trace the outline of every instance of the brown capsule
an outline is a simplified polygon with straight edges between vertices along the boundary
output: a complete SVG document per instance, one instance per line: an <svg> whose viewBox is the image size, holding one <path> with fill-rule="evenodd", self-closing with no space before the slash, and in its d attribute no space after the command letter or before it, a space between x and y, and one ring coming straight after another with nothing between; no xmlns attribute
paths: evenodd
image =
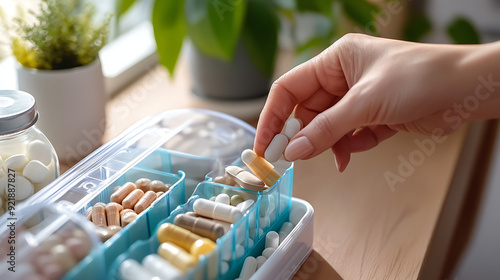
<svg viewBox="0 0 500 280"><path fill-rule="evenodd" d="M168 190L168 187L162 182L158 180L153 180L155 181L151 181L151 183L149 185L151 191L158 192L160 191L165 192Z"/></svg>
<svg viewBox="0 0 500 280"><path fill-rule="evenodd" d="M122 206L126 209L133 209L135 205L144 194L144 192L143 191L139 189L136 189L134 190L125 197L122 202Z"/></svg>
<svg viewBox="0 0 500 280"><path fill-rule="evenodd" d="M125 214L121 215L121 223L122 227L124 227L131 223L134 219L138 216L137 213L136 213L130 209L127 209L122 211L123 212L127 210L131 210L129 212L125 212Z"/></svg>
<svg viewBox="0 0 500 280"><path fill-rule="evenodd" d="M136 185L130 182L128 182L125 184L116 191L111 195L110 200L111 202L115 202L119 204L121 204L124 199L133 191L136 189Z"/></svg>
<svg viewBox="0 0 500 280"><path fill-rule="evenodd" d="M157 199L158 198L159 198L165 193L163 192L159 191L161 192L156 192Z"/></svg>
<svg viewBox="0 0 500 280"><path fill-rule="evenodd" d="M143 195L135 205L134 207L134 211L138 214L139 214L146 209L155 201L157 197L155 192L153 191L148 191Z"/></svg>
<svg viewBox="0 0 500 280"><path fill-rule="evenodd" d="M211 221L220 225L224 228L224 234L228 232L231 228L231 224L223 221L211 219L206 217L204 217L195 213L196 212L186 212L185 215L189 215L189 216L197 218L204 219Z"/></svg>
<svg viewBox="0 0 500 280"><path fill-rule="evenodd" d="M96 203L92 208L92 221L96 226L105 227L107 226L106 216L105 209L105 204L103 203Z"/></svg>
<svg viewBox="0 0 500 280"><path fill-rule="evenodd" d="M183 214L178 214L174 220L174 224L186 229L190 231L203 237L205 237L215 241L219 238L225 234L225 230L223 226L217 223L212 220L206 219L199 217L194 217L189 215Z"/></svg>
<svg viewBox="0 0 500 280"><path fill-rule="evenodd" d="M138 179L135 184L136 184L136 187L140 189L144 192L146 192L150 190L150 186L151 180L150 180L146 178L140 178L142 179Z"/></svg>
<svg viewBox="0 0 500 280"><path fill-rule="evenodd" d="M110 226L120 226L120 213L123 209L122 205L119 204L114 202L111 202L106 205L106 207L107 225Z"/></svg>

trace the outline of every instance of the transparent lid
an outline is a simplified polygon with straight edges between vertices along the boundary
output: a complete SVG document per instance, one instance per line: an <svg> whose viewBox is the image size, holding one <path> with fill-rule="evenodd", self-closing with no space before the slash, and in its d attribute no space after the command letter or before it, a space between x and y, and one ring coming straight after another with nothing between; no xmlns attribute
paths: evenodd
<svg viewBox="0 0 500 280"><path fill-rule="evenodd" d="M0 135L8 134L23 130L33 125L38 120L38 115L34 97L25 92L16 90L0 90Z"/></svg>
<svg viewBox="0 0 500 280"><path fill-rule="evenodd" d="M228 115L209 110L195 109L171 110L142 120L88 156L53 182L26 201L20 206L26 206L38 203L57 202L71 196L71 203L75 204L73 209L77 210L90 201L126 172L140 163L148 162L152 154L159 149L165 149L176 153L198 158L197 162L189 160L182 163L177 162L175 166L186 172L188 178L197 171L202 175L193 179L202 181L207 173L222 168L239 158L243 149L252 148L255 134L255 129L247 123ZM103 170L108 170L111 165L114 173L101 176ZM92 182L91 186L83 182ZM174 174L179 170L171 170ZM199 166L200 162L206 166Z"/></svg>

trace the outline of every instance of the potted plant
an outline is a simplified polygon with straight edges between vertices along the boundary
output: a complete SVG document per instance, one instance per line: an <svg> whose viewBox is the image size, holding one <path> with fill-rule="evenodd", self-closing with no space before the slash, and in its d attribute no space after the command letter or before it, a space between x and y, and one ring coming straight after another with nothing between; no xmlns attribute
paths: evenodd
<svg viewBox="0 0 500 280"><path fill-rule="evenodd" d="M98 23L93 20L95 9L90 5L80 6L76 0L42 0L37 13L31 12L34 17L32 24L17 18L15 22L15 35L12 39L12 51L19 64L17 68L19 89L28 92L35 97L40 115L37 125L47 136L53 144L62 162L71 162L79 160L100 146L105 127L105 109L106 97L104 89L104 82L99 55L99 50L103 47L107 40L110 15Z"/></svg>
<svg viewBox="0 0 500 280"><path fill-rule="evenodd" d="M319 24L305 41L293 43L298 51L304 51L319 46L324 47L332 42L342 32L339 26L340 14L356 24L363 26L373 21L380 9L377 5L365 0L209 0L184 0L172 1L156 0L153 7L152 22L160 61L173 76L178 57L185 38L190 38L189 54L188 58L193 84L194 94L220 100L251 99L267 95L273 74L278 46L280 23L286 21L294 28L297 14L303 13L314 14L320 18Z"/></svg>

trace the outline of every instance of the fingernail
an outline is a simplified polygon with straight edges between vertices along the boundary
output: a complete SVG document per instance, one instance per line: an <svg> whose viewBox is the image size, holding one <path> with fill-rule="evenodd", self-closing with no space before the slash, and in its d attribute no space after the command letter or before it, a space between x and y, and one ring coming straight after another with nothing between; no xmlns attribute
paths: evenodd
<svg viewBox="0 0 500 280"><path fill-rule="evenodd" d="M337 156L335 156L335 166L337 166L337 170L341 173L345 171L344 170L339 168L343 167L342 166L342 165L339 160Z"/></svg>
<svg viewBox="0 0 500 280"><path fill-rule="evenodd" d="M334 155L335 163L337 169L340 173L340 167L339 169L340 164L336 155Z"/></svg>
<svg viewBox="0 0 500 280"><path fill-rule="evenodd" d="M309 140L306 136L302 136L290 142L287 147L284 154L285 158L289 161L294 161L300 159L302 159L308 156L314 152L314 148Z"/></svg>

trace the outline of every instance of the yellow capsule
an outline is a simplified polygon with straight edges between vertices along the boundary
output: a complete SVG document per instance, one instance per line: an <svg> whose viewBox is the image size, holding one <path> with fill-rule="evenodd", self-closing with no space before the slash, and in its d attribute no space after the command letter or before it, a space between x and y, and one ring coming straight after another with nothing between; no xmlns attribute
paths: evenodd
<svg viewBox="0 0 500 280"><path fill-rule="evenodd" d="M196 258L190 254L180 247L176 245L169 242L165 242L160 245L157 251L158 255L185 273L191 268L195 266L198 262Z"/></svg>
<svg viewBox="0 0 500 280"><path fill-rule="evenodd" d="M247 149L242 152L241 158L244 163L248 166L250 170L262 180L267 186L271 187L281 177L279 173L273 168L275 167L263 158L257 155L253 150Z"/></svg>
<svg viewBox="0 0 500 280"><path fill-rule="evenodd" d="M197 258L201 255L211 252L217 245L211 240L207 238L204 238L187 230L183 228L170 223L165 223L160 226L157 233L157 237L160 243L169 242L179 246L190 253Z"/></svg>

